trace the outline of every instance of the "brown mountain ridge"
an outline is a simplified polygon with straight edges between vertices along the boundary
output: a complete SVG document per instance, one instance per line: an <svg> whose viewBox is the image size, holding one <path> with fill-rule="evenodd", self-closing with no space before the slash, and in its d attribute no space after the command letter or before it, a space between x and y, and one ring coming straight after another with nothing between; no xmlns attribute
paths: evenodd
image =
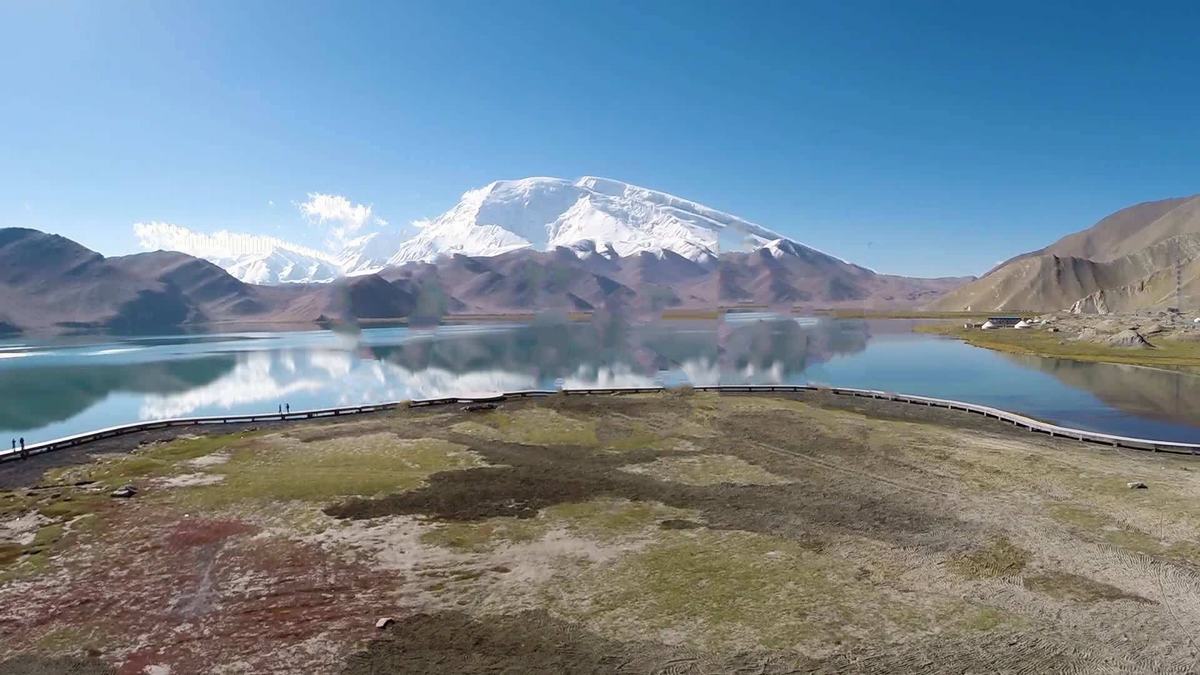
<svg viewBox="0 0 1200 675"><path fill-rule="evenodd" d="M299 323L441 317L445 315L607 310L649 314L668 309L714 309L721 306L748 304L787 308L913 308L967 281L959 278L921 279L884 275L781 240L754 251L693 260L669 251L620 256L586 246L540 251L524 249L488 257L451 256L432 263L411 263L368 275L343 278L333 283L262 286L241 282L214 264L185 254L161 251L107 258L63 237L29 229L0 228L0 327L8 330L150 332L221 323Z"/></svg>
<svg viewBox="0 0 1200 675"><path fill-rule="evenodd" d="M1162 309L1182 304L1192 307L1200 302L1200 195L1142 203L1117 211L1084 231L1073 233L1040 250L1020 255L998 266L983 277L946 294L926 306L930 309L948 311L1055 311L1067 309L1084 313L1126 312L1141 309ZM1177 268L1179 273L1181 298L1176 297Z"/></svg>

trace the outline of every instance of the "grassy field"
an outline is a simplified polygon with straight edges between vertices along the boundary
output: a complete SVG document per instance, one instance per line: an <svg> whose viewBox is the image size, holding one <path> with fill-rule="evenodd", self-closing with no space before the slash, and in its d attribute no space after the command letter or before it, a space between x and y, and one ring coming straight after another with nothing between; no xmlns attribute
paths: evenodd
<svg viewBox="0 0 1200 675"><path fill-rule="evenodd" d="M1052 333L1042 330L995 330L985 331L951 323L938 323L914 327L916 331L955 337L972 345L1006 352L1087 361L1200 370L1200 340L1188 341L1152 338L1155 348L1135 349L1075 340L1061 333Z"/></svg>
<svg viewBox="0 0 1200 675"><path fill-rule="evenodd" d="M0 576L0 673L244 672L363 673L422 672L1190 672L1198 662L1192 627L1200 620L1200 468L1192 459L1085 445L1017 431L1002 423L956 412L817 393L775 397L671 392L613 397L556 397L470 413L449 407L406 410L334 421L281 424L198 437L143 436L105 441L89 455L46 455L0 471ZM108 496L125 483L139 490L131 500Z"/></svg>

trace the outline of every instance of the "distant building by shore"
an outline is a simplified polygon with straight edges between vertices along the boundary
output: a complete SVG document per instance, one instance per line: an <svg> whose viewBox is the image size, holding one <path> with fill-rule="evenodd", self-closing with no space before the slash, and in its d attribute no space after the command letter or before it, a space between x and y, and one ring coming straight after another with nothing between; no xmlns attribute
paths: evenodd
<svg viewBox="0 0 1200 675"><path fill-rule="evenodd" d="M1011 316L999 316L997 317L990 317L979 327L983 329L1010 328L1015 328L1024 321L1021 317Z"/></svg>

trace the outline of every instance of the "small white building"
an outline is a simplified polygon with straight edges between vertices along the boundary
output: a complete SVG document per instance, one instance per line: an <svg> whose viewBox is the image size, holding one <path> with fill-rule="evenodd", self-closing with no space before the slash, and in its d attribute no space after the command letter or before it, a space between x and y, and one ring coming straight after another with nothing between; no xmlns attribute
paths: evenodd
<svg viewBox="0 0 1200 675"><path fill-rule="evenodd" d="M1001 328L1027 328L1029 324L1019 317L1003 316L997 317L991 317L981 325L981 329L987 330Z"/></svg>

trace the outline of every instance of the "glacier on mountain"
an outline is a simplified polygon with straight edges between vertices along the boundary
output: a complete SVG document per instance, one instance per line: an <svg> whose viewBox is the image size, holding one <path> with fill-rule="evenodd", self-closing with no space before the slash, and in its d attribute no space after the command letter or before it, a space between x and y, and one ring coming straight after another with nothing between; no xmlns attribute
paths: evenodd
<svg viewBox="0 0 1200 675"><path fill-rule="evenodd" d="M322 253L272 238L226 233L199 235L183 228L166 236L155 229L179 227L156 223L134 225L144 248L169 248L209 259L243 281L258 283L312 282L329 281L341 275L367 274L411 262L429 262L448 255L493 256L524 248L543 250L565 247L580 255L628 256L644 252L672 252L695 261L707 260L727 251L744 251L768 247L773 255L789 253L833 258L754 223L680 197L614 180L589 176L573 181L548 176L499 181L465 192L455 206L432 220L415 223L416 235L406 237L377 218L374 230L357 235L336 253Z"/></svg>
<svg viewBox="0 0 1200 675"><path fill-rule="evenodd" d="M140 222L133 225L135 236L144 250L166 250L177 251L207 260L223 268L233 276L244 282L257 284L316 283L330 282L342 275L342 265L333 256L272 237L220 231L213 234L196 232L185 227L165 222Z"/></svg>
<svg viewBox="0 0 1200 675"><path fill-rule="evenodd" d="M423 226L417 236L401 245L388 262L391 266L417 260L428 261L442 255L457 253L474 256L492 256L526 246L545 251L559 246L574 247L581 242L592 242L597 249L611 248L624 257L644 251L668 250L694 260L717 254L723 250L742 250L759 247L781 236L750 222L679 197L609 179L585 177L573 182L558 178L536 177L494 183L465 193L456 206Z"/></svg>

